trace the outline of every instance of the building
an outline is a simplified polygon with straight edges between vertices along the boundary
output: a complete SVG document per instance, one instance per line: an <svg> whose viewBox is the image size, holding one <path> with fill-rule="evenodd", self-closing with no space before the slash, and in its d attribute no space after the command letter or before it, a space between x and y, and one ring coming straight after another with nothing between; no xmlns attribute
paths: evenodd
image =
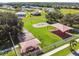
<svg viewBox="0 0 79 59"><path fill-rule="evenodd" d="M19 17L17 18L22 18L26 16L26 13L24 12L18 12L15 14Z"/></svg>
<svg viewBox="0 0 79 59"><path fill-rule="evenodd" d="M56 24L50 25L56 28L53 32L52 30L52 32L64 39L72 36L71 32L70 34L69 31L70 30L74 29L72 28L67 26L59 23L54 23Z"/></svg>
<svg viewBox="0 0 79 59"><path fill-rule="evenodd" d="M2 5L2 8L6 8L10 7L10 5Z"/></svg>
<svg viewBox="0 0 79 59"><path fill-rule="evenodd" d="M26 11L26 7L24 6L22 6L21 9L21 11Z"/></svg>
<svg viewBox="0 0 79 59"><path fill-rule="evenodd" d="M53 8L44 8L44 11L47 12L54 12L57 11Z"/></svg>
<svg viewBox="0 0 79 59"><path fill-rule="evenodd" d="M38 55L43 52L42 51L42 50L40 46L41 42L36 38L32 35L33 34L27 31L25 29L22 35L21 33L18 37L20 42L21 50L21 54L24 55Z"/></svg>
<svg viewBox="0 0 79 59"><path fill-rule="evenodd" d="M25 55L23 54L28 55L33 55L39 53L39 51L41 51L42 50L39 45L40 45L40 41L36 38L34 39L23 42L20 43L21 47L21 54ZM31 53L30 54L30 52L31 52ZM33 53L34 53L35 54L33 54Z"/></svg>
<svg viewBox="0 0 79 59"><path fill-rule="evenodd" d="M16 9L12 7L14 6L8 5L2 5L0 8L4 8L12 10L14 10Z"/></svg>
<svg viewBox="0 0 79 59"><path fill-rule="evenodd" d="M33 12L32 11L31 15L36 16L40 16L41 15L41 11L37 11L37 10Z"/></svg>

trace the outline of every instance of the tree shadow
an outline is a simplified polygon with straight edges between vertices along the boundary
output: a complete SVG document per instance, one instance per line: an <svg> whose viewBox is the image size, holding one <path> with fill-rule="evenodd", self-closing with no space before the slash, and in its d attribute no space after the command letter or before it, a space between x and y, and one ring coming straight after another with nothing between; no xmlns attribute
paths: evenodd
<svg viewBox="0 0 79 59"><path fill-rule="evenodd" d="M73 49L70 50L73 55L78 56L79 56L79 53Z"/></svg>

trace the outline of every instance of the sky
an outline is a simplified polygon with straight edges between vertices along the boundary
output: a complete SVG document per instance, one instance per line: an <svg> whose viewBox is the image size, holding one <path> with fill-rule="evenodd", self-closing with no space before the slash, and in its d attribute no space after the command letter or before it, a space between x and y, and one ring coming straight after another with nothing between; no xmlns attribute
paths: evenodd
<svg viewBox="0 0 79 59"><path fill-rule="evenodd" d="M0 0L0 2L4 3L11 2L79 2L79 0Z"/></svg>

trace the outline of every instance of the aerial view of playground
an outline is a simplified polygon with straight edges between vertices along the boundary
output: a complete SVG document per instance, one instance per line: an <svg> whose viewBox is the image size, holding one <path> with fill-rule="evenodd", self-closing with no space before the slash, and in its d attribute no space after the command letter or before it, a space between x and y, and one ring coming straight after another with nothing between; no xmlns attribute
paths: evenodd
<svg viewBox="0 0 79 59"><path fill-rule="evenodd" d="M15 2L17 3L12 2L10 3L0 3L0 56L79 56L79 3L59 3L51 2L49 3L45 2Z"/></svg>

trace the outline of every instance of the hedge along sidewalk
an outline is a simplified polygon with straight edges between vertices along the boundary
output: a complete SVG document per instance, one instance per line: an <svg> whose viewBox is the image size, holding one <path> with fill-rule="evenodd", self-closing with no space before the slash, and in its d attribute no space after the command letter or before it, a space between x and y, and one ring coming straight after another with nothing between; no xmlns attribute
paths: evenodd
<svg viewBox="0 0 79 59"><path fill-rule="evenodd" d="M66 48L70 45L69 44L65 44L65 45L59 47L45 54L41 55L42 56L49 56L55 53L57 53L57 52ZM78 41L79 41L79 39L75 40Z"/></svg>

